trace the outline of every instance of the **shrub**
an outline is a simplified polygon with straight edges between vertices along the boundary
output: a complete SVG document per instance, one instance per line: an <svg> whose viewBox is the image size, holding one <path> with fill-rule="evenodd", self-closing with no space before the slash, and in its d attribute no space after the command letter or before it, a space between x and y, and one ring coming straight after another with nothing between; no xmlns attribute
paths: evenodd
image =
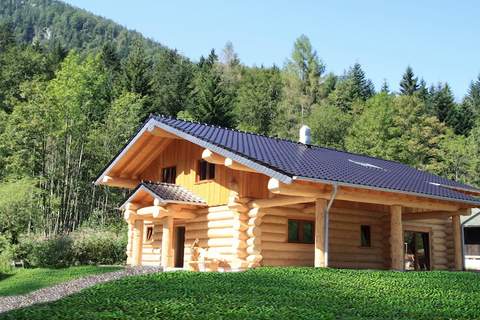
<svg viewBox="0 0 480 320"><path fill-rule="evenodd" d="M71 234L48 238L39 236L21 237L15 251L15 255L17 259L22 259L27 266L38 267L65 267L74 265L97 264L123 264L127 258L125 253L127 242L126 232L115 232L111 230L107 230L86 228L70 233Z"/></svg>
<svg viewBox="0 0 480 320"><path fill-rule="evenodd" d="M123 232L119 235L112 231L106 230L84 229L83 230L73 233L72 237L74 240L74 253L77 264L119 264L124 262L126 258L126 246L127 244L126 233Z"/></svg>
<svg viewBox="0 0 480 320"><path fill-rule="evenodd" d="M0 273L5 272L7 272L11 270L11 263L13 260L13 249L11 245L9 240L3 235L0 235Z"/></svg>

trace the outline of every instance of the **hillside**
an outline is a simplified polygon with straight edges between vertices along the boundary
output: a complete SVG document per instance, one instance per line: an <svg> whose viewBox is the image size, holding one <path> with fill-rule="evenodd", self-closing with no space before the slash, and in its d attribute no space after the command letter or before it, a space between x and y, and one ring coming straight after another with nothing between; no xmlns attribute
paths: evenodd
<svg viewBox="0 0 480 320"><path fill-rule="evenodd" d="M103 43L109 40L115 42L120 57L126 57L134 41L141 40L149 54L156 54L168 48L150 39L146 38L139 33L128 29L113 21L93 14L87 11L56 0L0 0L0 23L11 23L17 41L27 43L38 41L47 46L51 46L59 44L66 49L89 50L96 50L102 47Z"/></svg>

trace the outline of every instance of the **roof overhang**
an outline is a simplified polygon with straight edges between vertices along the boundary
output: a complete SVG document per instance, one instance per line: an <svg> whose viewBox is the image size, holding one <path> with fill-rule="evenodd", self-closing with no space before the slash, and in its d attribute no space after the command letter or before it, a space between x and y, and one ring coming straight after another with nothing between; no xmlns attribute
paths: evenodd
<svg viewBox="0 0 480 320"><path fill-rule="evenodd" d="M170 204L176 204L192 206L197 206L201 207L206 206L206 202L200 203L201 202L187 201L165 199L142 183L137 186L137 187L132 193L124 202L120 207L120 210L124 210L127 203L142 203L150 205L155 199L158 200L160 206L164 206Z"/></svg>
<svg viewBox="0 0 480 320"><path fill-rule="evenodd" d="M125 146L121 150L96 179L94 184L98 185L105 184L104 181L105 178L122 158L130 151L143 135L153 132L157 128L162 130L167 133L179 138L184 139L197 145L210 150L226 158L229 158L257 172L279 180L280 181L289 184L293 182L292 177L284 173L278 171L245 157L243 157L225 148L208 142L158 121L151 116L143 125Z"/></svg>
<svg viewBox="0 0 480 320"><path fill-rule="evenodd" d="M318 183L333 185L349 187L368 190L372 190L393 193L402 194L406 195L438 200L451 202L460 203L467 205L470 207L479 207L479 202L457 199L455 199L420 193L411 192L400 190L396 190L384 188L348 183L329 180L311 178L309 177L293 176L292 180L294 180Z"/></svg>

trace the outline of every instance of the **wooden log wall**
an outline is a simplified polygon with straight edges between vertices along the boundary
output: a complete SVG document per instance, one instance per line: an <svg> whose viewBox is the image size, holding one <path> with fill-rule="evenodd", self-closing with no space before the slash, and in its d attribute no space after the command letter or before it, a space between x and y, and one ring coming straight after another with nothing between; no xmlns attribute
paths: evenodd
<svg viewBox="0 0 480 320"><path fill-rule="evenodd" d="M161 266L161 254L162 242L163 224L159 221L145 221L144 232L144 240L142 248L142 265L147 266ZM145 241L147 231L148 227L153 227L152 241Z"/></svg>
<svg viewBox="0 0 480 320"><path fill-rule="evenodd" d="M236 218L235 213L227 206L217 206L201 210L198 217L186 223L184 265L187 266L190 259L190 247L196 239L200 240L198 244L202 251L210 258L216 258L221 261L219 267L228 271L236 261L238 251L234 249L238 242L234 236L236 232L234 225ZM241 237L243 241L246 240L246 236Z"/></svg>

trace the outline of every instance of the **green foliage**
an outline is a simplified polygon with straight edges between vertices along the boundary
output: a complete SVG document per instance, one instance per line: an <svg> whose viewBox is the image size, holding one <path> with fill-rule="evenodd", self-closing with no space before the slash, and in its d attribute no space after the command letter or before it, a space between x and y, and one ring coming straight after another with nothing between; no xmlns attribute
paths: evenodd
<svg viewBox="0 0 480 320"><path fill-rule="evenodd" d="M60 235L47 238L38 235L26 236L22 237L15 249L15 256L17 260L23 260L27 266L38 267L64 267L81 264L81 265L92 264L121 264L125 262L126 258L125 249L127 244L126 229L118 230L119 231L97 228L83 228L65 235Z"/></svg>
<svg viewBox="0 0 480 320"><path fill-rule="evenodd" d="M345 112L351 111L354 104L360 101L365 101L375 94L373 83L367 78L359 63L356 63L347 73L342 80L338 83L335 91L333 91L329 98L334 105Z"/></svg>
<svg viewBox="0 0 480 320"><path fill-rule="evenodd" d="M10 239L5 236L7 235L1 234L0 235L0 280L2 280L2 273L4 273L11 272L12 268L11 264L14 258L13 247Z"/></svg>
<svg viewBox="0 0 480 320"><path fill-rule="evenodd" d="M277 68L270 69L262 68L253 68L245 71L240 82L235 103L235 110L237 121L237 129L268 135L273 131L272 125L276 116L277 108L280 99L282 86L280 72Z"/></svg>
<svg viewBox="0 0 480 320"><path fill-rule="evenodd" d="M400 93L403 95L408 95L410 96L414 94L419 90L418 79L414 74L413 70L409 65L403 75L400 84Z"/></svg>
<svg viewBox="0 0 480 320"><path fill-rule="evenodd" d="M34 180L27 178L6 182L0 185L0 234L9 238L12 243L16 243L18 238L21 233L30 232L38 221L38 205L36 201L39 191Z"/></svg>
<svg viewBox="0 0 480 320"><path fill-rule="evenodd" d="M192 83L191 101L187 113L197 121L225 127L233 127L234 122L233 107L234 95L229 89L228 85L222 78L220 71L217 66L218 59L213 49L209 56L206 60L200 62L199 66Z"/></svg>
<svg viewBox="0 0 480 320"><path fill-rule="evenodd" d="M314 108L308 123L312 130L312 143L320 145L340 149L345 149L344 139L353 121L351 115L334 106L327 104L323 104Z"/></svg>
<svg viewBox="0 0 480 320"><path fill-rule="evenodd" d="M260 268L240 273L205 273L173 272L131 277L93 287L55 302L33 306L7 313L3 319L58 319L67 317L71 319L111 318L126 319L391 319L473 319L477 317L480 287L477 273L415 272L364 271L304 268Z"/></svg>
<svg viewBox="0 0 480 320"><path fill-rule="evenodd" d="M412 96L401 96L395 97L385 94L380 94L368 100L364 111L355 121L346 139L346 148L351 151L402 162L418 168L436 172L440 171L439 164L441 143L446 136L447 130L445 126L439 122L437 118L427 115L425 105L419 98Z"/></svg>
<svg viewBox="0 0 480 320"><path fill-rule="evenodd" d="M38 289L55 285L67 281L90 275L99 274L116 271L121 269L121 267L115 266L107 266L103 267L93 266L77 266L73 267L60 269L47 269L43 268L27 269L19 269L13 270L6 274L4 279L0 279L0 296L5 296L25 294Z"/></svg>

